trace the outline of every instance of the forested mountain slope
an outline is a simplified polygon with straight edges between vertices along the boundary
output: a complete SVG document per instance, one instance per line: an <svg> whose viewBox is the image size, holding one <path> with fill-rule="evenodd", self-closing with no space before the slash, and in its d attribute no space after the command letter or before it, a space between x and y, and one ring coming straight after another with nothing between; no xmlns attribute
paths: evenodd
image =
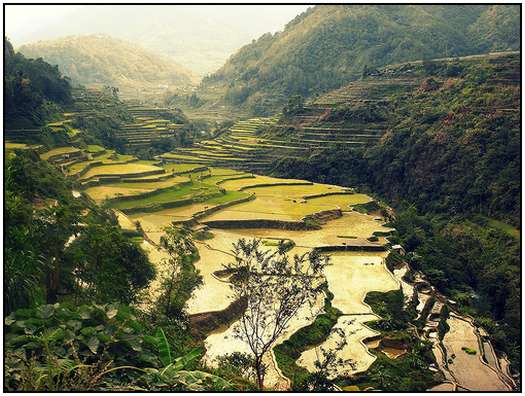
<svg viewBox="0 0 525 396"><path fill-rule="evenodd" d="M29 127L42 124L51 118L60 106L71 102L70 83L60 73L57 67L52 66L40 59L27 59L21 53L16 53L8 40L4 38L4 103L6 126Z"/></svg>
<svg viewBox="0 0 525 396"><path fill-rule="evenodd" d="M406 6L389 5L365 6L357 5L335 6L321 5L310 9L290 22L281 33L263 35L256 41L241 48L221 69L204 81L202 91L206 92L220 86L225 89L224 98L226 102L236 105L246 105L255 112L261 112L268 107L275 108L275 103L282 103L283 97L294 94L306 96L339 87L360 76L365 68L374 68L388 64L412 60L473 54L497 50L518 49L520 44L519 25L519 8L515 6L416 5Z"/></svg>
<svg viewBox="0 0 525 396"><path fill-rule="evenodd" d="M520 112L520 68L519 53L505 56L448 61L406 64L398 67L388 67L338 90L319 97L282 122L285 126L294 125L292 129L275 129L274 133L288 139L303 138L315 132L352 135L352 128L369 134L380 125L384 134L380 142L367 148L326 144L299 161L312 161L317 166L305 168L290 165L294 171L320 172L327 182L369 185L373 191L383 194L394 204L409 199L424 211L455 213L481 213L518 225L520 221ZM311 123L306 122L304 114L315 109L321 114ZM282 165L287 166L285 159Z"/></svg>
<svg viewBox="0 0 525 396"><path fill-rule="evenodd" d="M33 58L42 57L45 61L58 66L62 73L71 78L73 83L89 86L97 86L110 85L120 88L123 94L137 94L137 89L180 88L190 85L190 72L170 59L152 53L131 43L104 35L90 35L86 36L72 36L56 40L42 41L20 47L19 51L26 56Z"/></svg>

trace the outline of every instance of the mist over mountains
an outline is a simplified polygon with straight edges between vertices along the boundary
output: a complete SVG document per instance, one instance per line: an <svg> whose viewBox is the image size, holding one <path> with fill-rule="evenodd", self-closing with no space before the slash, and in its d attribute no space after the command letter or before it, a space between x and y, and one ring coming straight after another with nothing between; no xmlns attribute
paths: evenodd
<svg viewBox="0 0 525 396"><path fill-rule="evenodd" d="M119 87L124 93L129 94L136 90L148 89L149 91L157 89L179 89L191 85L191 72L178 64L168 57L155 54L131 43L104 35L71 36L59 39L38 42L21 46L18 50L28 58L43 58L49 63L58 65L61 72L70 78L74 84L79 84L87 86L107 85Z"/></svg>
<svg viewBox="0 0 525 396"><path fill-rule="evenodd" d="M164 6L92 6L72 7L70 12L60 19L54 14L49 15L49 23L42 22L41 28L31 28L32 22L22 27L20 22L15 26L9 23L9 6L6 12L6 33L16 47L36 41L54 39L74 35L105 34L137 44L148 50L171 57L178 63L190 70L198 77L216 71L239 48L264 33L282 30L285 24L308 6L181 6L176 5ZM64 5L55 8L63 11ZM49 7L42 7L43 14ZM27 8L22 8L24 15ZM13 10L17 7L11 6Z"/></svg>

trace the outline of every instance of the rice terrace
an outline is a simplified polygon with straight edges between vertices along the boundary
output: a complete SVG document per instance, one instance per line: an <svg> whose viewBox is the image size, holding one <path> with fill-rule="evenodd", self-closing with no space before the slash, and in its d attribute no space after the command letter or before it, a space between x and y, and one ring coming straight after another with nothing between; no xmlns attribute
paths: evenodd
<svg viewBox="0 0 525 396"><path fill-rule="evenodd" d="M385 391L389 392L460 391L521 391L521 102L520 5L288 5L201 6L177 5L108 6L101 15L98 6L26 6L30 13L21 16L21 5L6 5L4 60L4 392L97 391ZM22 32L15 22L41 11L42 36ZM147 40L120 24L137 20L137 30L152 31ZM64 17L64 26L43 22L51 14ZM224 35L221 16L235 21ZM245 43L222 43L237 34ZM78 17L78 28L65 20ZM46 27L61 34L48 37Z"/></svg>

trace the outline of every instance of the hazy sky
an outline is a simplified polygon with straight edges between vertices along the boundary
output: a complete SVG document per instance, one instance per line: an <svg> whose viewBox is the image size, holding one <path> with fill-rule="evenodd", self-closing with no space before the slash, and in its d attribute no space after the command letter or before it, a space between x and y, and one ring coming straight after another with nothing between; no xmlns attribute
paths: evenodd
<svg viewBox="0 0 525 396"><path fill-rule="evenodd" d="M103 33L112 34L108 31L98 31L102 28L97 23L97 15L113 15L117 31L121 30L121 24L126 23L129 29L133 29L133 24L129 24L130 20L126 19L125 15L138 14L147 19L151 13L157 14L160 10L170 13L179 13L191 19L205 21L210 18L227 21L231 28L241 27L247 29L254 38L268 31L274 32L282 29L286 23L309 7L305 5L289 5L285 6L259 5L206 6L192 5L157 6L125 5L85 6L79 5L5 5L5 26L6 34L16 46L39 40L54 38L66 35L94 33Z"/></svg>

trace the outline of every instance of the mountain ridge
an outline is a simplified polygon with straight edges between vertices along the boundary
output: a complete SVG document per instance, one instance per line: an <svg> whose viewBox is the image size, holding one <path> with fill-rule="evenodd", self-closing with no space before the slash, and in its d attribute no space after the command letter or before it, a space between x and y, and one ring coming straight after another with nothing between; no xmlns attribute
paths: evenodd
<svg viewBox="0 0 525 396"><path fill-rule="evenodd" d="M73 35L54 40L42 40L32 44L24 45L18 48L21 53L32 58L41 57L49 63L58 65L62 73L70 78L75 83L90 86L110 85L118 87L123 93L128 95L141 89L155 90L163 86L170 87L174 86L178 88L191 86L192 82L191 72L167 57L160 55L129 42L103 34L93 34L91 35Z"/></svg>
<svg viewBox="0 0 525 396"><path fill-rule="evenodd" d="M218 86L224 90L223 98L226 103L248 107L255 113L268 108L276 109L284 102L269 99L280 95L284 97L297 94L310 96L343 86L361 75L365 68L374 68L393 63L441 57L469 55L497 50L518 49L520 44L519 29L519 11L516 7L499 5L462 6L420 5L403 6L385 5L366 6L356 5L337 6L329 5L318 5L301 14L288 23L282 32L263 35L231 56L224 66L208 78L204 79L200 89L203 93ZM479 39L473 32L483 33L483 39Z"/></svg>

